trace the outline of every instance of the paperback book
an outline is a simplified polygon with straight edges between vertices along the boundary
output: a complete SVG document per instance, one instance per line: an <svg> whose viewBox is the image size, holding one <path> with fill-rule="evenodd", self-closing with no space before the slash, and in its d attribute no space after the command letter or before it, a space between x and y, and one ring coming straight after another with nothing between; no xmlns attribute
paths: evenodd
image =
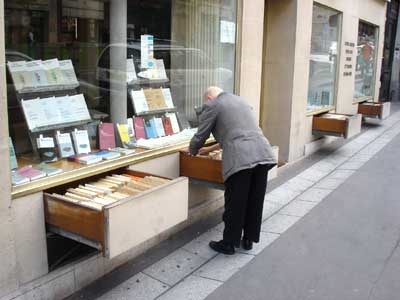
<svg viewBox="0 0 400 300"><path fill-rule="evenodd" d="M70 133L61 133L58 131L56 135L56 137L59 153L60 157L64 158L75 155L75 153L72 142L71 138Z"/></svg>
<svg viewBox="0 0 400 300"><path fill-rule="evenodd" d="M46 173L44 172L33 168L32 165L30 165L21 168L17 170L18 175L28 178L31 180L34 180L46 177Z"/></svg>
<svg viewBox="0 0 400 300"><path fill-rule="evenodd" d="M87 154L91 152L90 142L89 139L87 130L79 130L75 129L72 133L73 141L74 141L75 151L78 154Z"/></svg>
<svg viewBox="0 0 400 300"><path fill-rule="evenodd" d="M104 150L106 150L110 148L115 148L116 146L115 139L114 124L112 123L101 123L98 128L99 145L99 149Z"/></svg>

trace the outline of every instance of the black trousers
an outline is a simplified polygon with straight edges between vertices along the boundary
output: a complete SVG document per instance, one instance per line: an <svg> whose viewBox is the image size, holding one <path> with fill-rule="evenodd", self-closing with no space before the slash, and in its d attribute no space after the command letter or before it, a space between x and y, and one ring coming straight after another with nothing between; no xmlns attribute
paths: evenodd
<svg viewBox="0 0 400 300"><path fill-rule="evenodd" d="M267 184L268 172L274 165L258 165L253 168L240 171L230 176L225 182L225 210L223 216L223 220L225 224L225 228L223 234L223 240L228 243L238 247L243 233L243 237L254 242L259 242L262 219L263 205Z"/></svg>

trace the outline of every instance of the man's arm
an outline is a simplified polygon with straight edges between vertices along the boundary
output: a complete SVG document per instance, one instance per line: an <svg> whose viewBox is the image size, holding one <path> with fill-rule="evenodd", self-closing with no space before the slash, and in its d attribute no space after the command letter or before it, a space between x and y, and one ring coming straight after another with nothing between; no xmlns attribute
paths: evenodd
<svg viewBox="0 0 400 300"><path fill-rule="evenodd" d="M198 131L193 137L190 143L189 150L192 155L197 155L199 149L203 146L205 142L209 137L211 132L214 127L216 122L217 112L217 107L214 105L205 105L203 110L201 114L200 114Z"/></svg>

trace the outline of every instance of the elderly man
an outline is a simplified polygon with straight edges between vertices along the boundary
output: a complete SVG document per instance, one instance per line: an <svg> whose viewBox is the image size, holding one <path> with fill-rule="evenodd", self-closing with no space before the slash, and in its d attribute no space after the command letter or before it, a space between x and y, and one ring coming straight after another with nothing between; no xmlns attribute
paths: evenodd
<svg viewBox="0 0 400 300"><path fill-rule="evenodd" d="M266 190L268 171L277 163L269 143L262 133L251 107L241 97L228 93L217 87L209 87L204 97L204 104L199 119L198 131L191 140L189 150L192 155L205 154L222 147L223 151L222 157L223 174L225 189L225 208L223 219L225 225L222 241L211 241L209 245L212 249L223 254L231 255L235 253L235 247L239 247L242 238L242 247L246 250L251 250L254 242L259 242L264 198ZM211 132L219 144L202 148Z"/></svg>

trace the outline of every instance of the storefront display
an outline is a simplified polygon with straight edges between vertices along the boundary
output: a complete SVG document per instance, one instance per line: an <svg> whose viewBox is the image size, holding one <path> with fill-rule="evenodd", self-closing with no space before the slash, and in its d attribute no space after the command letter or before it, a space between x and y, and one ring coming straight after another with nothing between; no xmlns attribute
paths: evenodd
<svg viewBox="0 0 400 300"><path fill-rule="evenodd" d="M89 6L71 6L71 1L48 0L50 8L29 6L30 0L23 0L19 6L12 5L12 1L5 1L7 82L10 122L10 138L15 149L13 184L18 187L42 178L23 175L46 163L57 172L42 172L47 176L58 176L62 182L74 179L72 171L99 164L96 172L101 172L103 161L116 161L115 169L123 162L129 164L129 158L138 159L148 151L173 147L188 142L196 131L197 119L195 108L202 106L204 90L210 85L218 85L232 93L234 88L235 52L236 0L221 2L211 0L186 2L176 0L162 1L156 0L148 1L126 0L126 24L118 24L118 16L110 14L111 5L116 12L123 4L95 1ZM23 23L17 21L20 15L26 16ZM146 18L147 14L158 18ZM37 20L39 10L41 18Z"/></svg>
<svg viewBox="0 0 400 300"><path fill-rule="evenodd" d="M342 14L332 9L317 4L313 4L313 17L311 45L310 66L309 83L307 107L307 111L311 112L333 107L336 95L336 85L338 58L340 52L339 45L339 40Z"/></svg>
<svg viewBox="0 0 400 300"><path fill-rule="evenodd" d="M358 31L357 56L356 64L355 85L355 89L354 96L355 100L366 100L374 98L374 93L376 65L376 60L378 37L378 28L375 26L362 21L360 21Z"/></svg>

